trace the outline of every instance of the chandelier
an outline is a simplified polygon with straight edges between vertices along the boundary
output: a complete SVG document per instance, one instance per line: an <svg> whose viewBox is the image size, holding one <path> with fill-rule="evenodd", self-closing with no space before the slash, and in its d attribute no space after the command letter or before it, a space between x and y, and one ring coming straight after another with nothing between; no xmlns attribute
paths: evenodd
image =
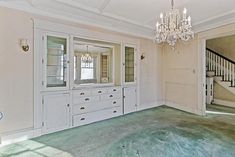
<svg viewBox="0 0 235 157"><path fill-rule="evenodd" d="M93 61L91 56L90 55L88 51L88 44L87 47L87 52L84 54L82 54L81 59L81 61L87 64L91 63Z"/></svg>
<svg viewBox="0 0 235 157"><path fill-rule="evenodd" d="M161 43L167 43L171 46L174 47L177 41L178 40L187 41L194 38L194 32L192 31L191 18L189 15L187 18L187 9L185 8L184 7L183 14L181 17L179 10L174 8L174 0L171 0L171 10L166 13L164 18L164 14L162 12L160 15L160 22L157 22L156 24L155 37L156 42L160 44Z"/></svg>

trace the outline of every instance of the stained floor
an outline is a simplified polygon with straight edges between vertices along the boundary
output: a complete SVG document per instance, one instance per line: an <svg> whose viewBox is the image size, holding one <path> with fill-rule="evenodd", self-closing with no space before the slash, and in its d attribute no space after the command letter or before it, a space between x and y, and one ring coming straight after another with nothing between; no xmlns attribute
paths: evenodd
<svg viewBox="0 0 235 157"><path fill-rule="evenodd" d="M235 116L231 114L223 114L229 112L230 108L218 108L211 106L207 110L219 112L222 114L209 113L206 117L201 117L163 106L161 107L127 115L122 117L112 119L72 129L43 136L30 140L14 144L0 148L0 156L3 157L13 156L22 157L235 157Z"/></svg>

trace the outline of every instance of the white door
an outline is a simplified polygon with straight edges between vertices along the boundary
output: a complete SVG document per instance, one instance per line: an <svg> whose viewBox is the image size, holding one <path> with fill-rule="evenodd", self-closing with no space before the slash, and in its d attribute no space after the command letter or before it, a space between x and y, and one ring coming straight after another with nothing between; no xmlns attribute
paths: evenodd
<svg viewBox="0 0 235 157"><path fill-rule="evenodd" d="M131 86L127 87L124 87L123 90L124 98L123 96L124 101L123 99L124 105L124 114L131 113L131 112L135 112L137 109L137 103L136 88L135 86Z"/></svg>
<svg viewBox="0 0 235 157"><path fill-rule="evenodd" d="M69 98L69 94L56 94L54 95L45 95L43 98L43 105L44 109L43 116L44 114L43 128L43 132L48 133L49 133L62 130L69 128L69 115L70 111Z"/></svg>

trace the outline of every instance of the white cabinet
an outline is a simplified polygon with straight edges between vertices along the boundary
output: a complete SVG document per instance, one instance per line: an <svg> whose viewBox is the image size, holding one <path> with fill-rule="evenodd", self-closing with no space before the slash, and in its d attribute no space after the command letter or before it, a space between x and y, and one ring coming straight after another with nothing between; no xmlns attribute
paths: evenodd
<svg viewBox="0 0 235 157"><path fill-rule="evenodd" d="M137 81L136 74L136 67L137 63L136 62L137 50L135 46L133 45L124 45L124 53L122 59L123 57L123 78L124 76L123 80L124 84L128 85L133 84L131 85L136 84L136 79Z"/></svg>
<svg viewBox="0 0 235 157"><path fill-rule="evenodd" d="M123 113L122 95L122 91L121 87L116 86L114 87L92 88L91 89L79 90L73 90L72 99L73 104L72 105L72 124L74 127L106 119L122 115Z"/></svg>
<svg viewBox="0 0 235 157"><path fill-rule="evenodd" d="M130 86L128 87L124 87L123 89L123 93L124 97L123 95L124 107L124 114L129 114L127 113L135 112L137 110L137 106L136 87L134 86Z"/></svg>
<svg viewBox="0 0 235 157"><path fill-rule="evenodd" d="M206 80L206 104L211 104L213 100L214 94L214 88L213 81L213 77L207 77Z"/></svg>
<svg viewBox="0 0 235 157"><path fill-rule="evenodd" d="M45 133L49 133L66 129L67 128L69 128L70 111L69 98L69 94L67 93L63 94L47 94L43 96L43 132Z"/></svg>
<svg viewBox="0 0 235 157"><path fill-rule="evenodd" d="M48 90L61 90L68 89L68 88L69 82L68 84L69 76L68 72L69 54L68 56L69 50L69 45L68 40L69 42L69 36L65 34L53 33L43 33L42 37L43 43L43 47L42 64L43 69L42 84L43 88L41 89L45 91Z"/></svg>

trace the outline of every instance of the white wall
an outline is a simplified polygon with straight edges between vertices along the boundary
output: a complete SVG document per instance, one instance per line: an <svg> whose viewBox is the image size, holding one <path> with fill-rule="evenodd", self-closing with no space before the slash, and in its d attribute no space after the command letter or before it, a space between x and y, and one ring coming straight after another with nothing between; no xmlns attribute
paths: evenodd
<svg viewBox="0 0 235 157"><path fill-rule="evenodd" d="M12 10L10 9L0 7L0 44L1 42L0 51L0 72L1 76L0 81L0 111L4 112L4 118L0 122L0 134L3 134L33 127L33 53L34 55L33 46L33 25L31 18L36 17L34 15ZM141 104L155 103L156 101L164 99L162 97L161 61L162 59L160 48L156 47L152 40L146 40L104 30L98 28L90 27L64 21L62 21L63 24L67 24L71 26L88 29L90 30L89 35L94 36L99 33L99 37L105 37L118 40L121 42L125 39L137 41L140 43L141 51L140 53L144 52L146 56L146 59L140 62L140 100ZM22 53L18 45L18 40L21 38L27 38L30 45L30 52L26 54ZM42 17L37 17L38 18L58 22L59 20ZM81 30L80 33L88 34Z"/></svg>
<svg viewBox="0 0 235 157"><path fill-rule="evenodd" d="M167 105L193 113L198 113L198 76L198 40L196 35L195 39L190 41L186 43L181 43L177 44L174 51L170 46L164 46L163 64L164 66L164 93L166 102L166 106Z"/></svg>
<svg viewBox="0 0 235 157"><path fill-rule="evenodd" d="M151 41L153 40L142 39L140 43L140 55L144 54L145 58L144 59L140 61L140 105L153 104L158 105L163 104L163 98L162 87L163 89L162 80L163 76L162 75L162 69L163 71L162 62L162 47L153 42Z"/></svg>
<svg viewBox="0 0 235 157"><path fill-rule="evenodd" d="M0 111L3 112L4 116L0 123L0 133L29 128L33 126L33 49L32 45L33 37L33 28L32 22L29 16L23 13L2 8L0 8L0 60ZM18 43L20 38L25 38L29 39L30 49L27 54L21 52L20 48Z"/></svg>
<svg viewBox="0 0 235 157"><path fill-rule="evenodd" d="M224 56L228 58L230 58L230 59L235 61L235 35L231 35L229 36L228 36L212 39L206 41L206 45L208 49L209 48Z"/></svg>

